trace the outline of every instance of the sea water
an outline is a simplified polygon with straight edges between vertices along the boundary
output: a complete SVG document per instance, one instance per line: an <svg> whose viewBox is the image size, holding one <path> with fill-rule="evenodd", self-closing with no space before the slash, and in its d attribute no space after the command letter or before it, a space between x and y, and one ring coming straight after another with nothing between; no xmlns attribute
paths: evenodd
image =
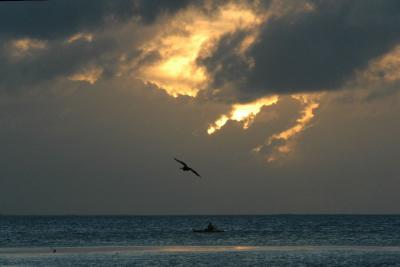
<svg viewBox="0 0 400 267"><path fill-rule="evenodd" d="M394 215L271 215L267 216L0 216L0 266L400 266L400 216ZM201 229L206 227L209 222L224 230L222 233L193 233L192 228Z"/></svg>

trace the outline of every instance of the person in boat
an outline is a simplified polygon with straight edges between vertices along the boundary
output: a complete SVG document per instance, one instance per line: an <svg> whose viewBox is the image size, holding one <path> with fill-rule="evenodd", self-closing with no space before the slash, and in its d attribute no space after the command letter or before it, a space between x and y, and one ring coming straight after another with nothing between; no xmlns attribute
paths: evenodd
<svg viewBox="0 0 400 267"><path fill-rule="evenodd" d="M209 233L220 232L224 232L224 230L221 230L219 229L210 222L209 222L208 226L204 229L193 229L192 228L193 232L204 233Z"/></svg>
<svg viewBox="0 0 400 267"><path fill-rule="evenodd" d="M207 228L207 231L213 231L217 229L212 225L212 224L210 221Z"/></svg>

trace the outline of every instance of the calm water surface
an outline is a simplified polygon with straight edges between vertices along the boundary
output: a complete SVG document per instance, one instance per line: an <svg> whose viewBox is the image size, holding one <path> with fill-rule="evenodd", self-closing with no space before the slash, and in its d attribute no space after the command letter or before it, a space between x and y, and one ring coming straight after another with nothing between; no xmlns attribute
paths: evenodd
<svg viewBox="0 0 400 267"><path fill-rule="evenodd" d="M53 217L43 216L0 216L0 266L180 266L357 266L400 266L400 216L305 215L276 215L274 216L57 216ZM206 234L192 233L191 228L204 228L209 221L227 231L223 233ZM52 248L58 249L56 253L52 253Z"/></svg>

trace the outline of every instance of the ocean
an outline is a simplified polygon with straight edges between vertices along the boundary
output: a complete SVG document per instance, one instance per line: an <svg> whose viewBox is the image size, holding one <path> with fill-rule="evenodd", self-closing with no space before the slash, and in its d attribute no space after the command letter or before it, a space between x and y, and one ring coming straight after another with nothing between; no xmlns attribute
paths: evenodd
<svg viewBox="0 0 400 267"><path fill-rule="evenodd" d="M400 266L400 216L396 215L267 215L263 216L0 216L0 266ZM210 221L224 231L220 233L194 233L192 229L204 229Z"/></svg>

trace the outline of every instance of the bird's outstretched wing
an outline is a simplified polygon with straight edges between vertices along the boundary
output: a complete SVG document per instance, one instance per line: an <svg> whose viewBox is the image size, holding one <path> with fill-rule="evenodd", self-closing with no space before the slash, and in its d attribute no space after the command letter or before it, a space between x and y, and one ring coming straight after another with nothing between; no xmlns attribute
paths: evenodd
<svg viewBox="0 0 400 267"><path fill-rule="evenodd" d="M186 167L187 167L187 164L186 163L182 161L177 159L178 158L174 158L174 160L180 163Z"/></svg>
<svg viewBox="0 0 400 267"><path fill-rule="evenodd" d="M194 169L190 168L190 172L191 171L196 175L201 178L201 177Z"/></svg>

